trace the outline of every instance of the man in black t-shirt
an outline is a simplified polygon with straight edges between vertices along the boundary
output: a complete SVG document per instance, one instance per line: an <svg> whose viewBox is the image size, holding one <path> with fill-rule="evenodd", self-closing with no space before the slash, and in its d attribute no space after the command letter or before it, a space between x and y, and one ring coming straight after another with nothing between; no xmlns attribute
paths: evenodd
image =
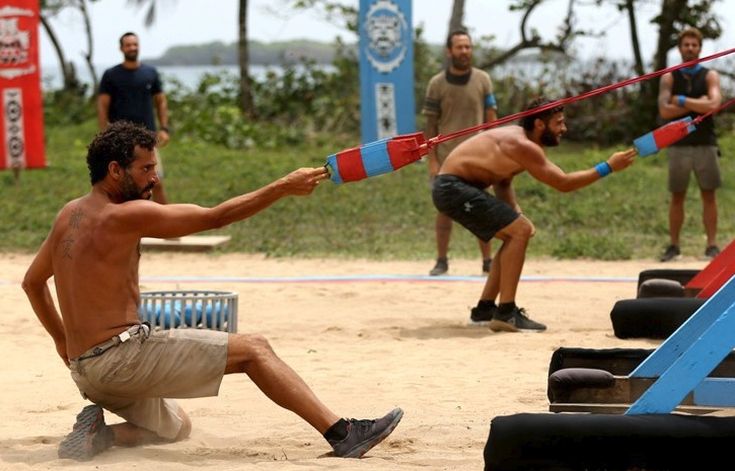
<svg viewBox="0 0 735 471"><path fill-rule="evenodd" d="M680 234L684 220L684 204L691 172L695 174L701 194L703 211L702 217L707 240L704 255L709 258L715 258L720 252L716 241L718 211L715 190L721 186L721 177L718 159L719 155L713 117L709 116L697 126L697 130L667 149L669 164L668 188L671 194L669 209L669 221L670 243L660 258L661 263L677 258L680 254ZM691 67L687 67L665 74L661 77L658 101L659 113L662 118L670 121L688 116L692 119L718 108L722 100L719 75L716 71L707 68L698 63ZM678 48L684 63L699 58L702 44L702 33L694 28L687 28L679 34Z"/></svg>
<svg viewBox="0 0 735 471"><path fill-rule="evenodd" d="M169 142L168 112L166 96L163 91L160 78L155 68L141 63L138 59L139 43L137 35L129 31L120 37L120 49L124 57L123 62L105 71L101 79L97 103L99 129L103 130L112 122L124 120L139 124L157 133L157 147L163 147ZM162 180L154 187L152 199L160 204L167 204ZM163 176L160 155L157 155L159 176ZM153 111L154 105L159 125L157 129Z"/></svg>

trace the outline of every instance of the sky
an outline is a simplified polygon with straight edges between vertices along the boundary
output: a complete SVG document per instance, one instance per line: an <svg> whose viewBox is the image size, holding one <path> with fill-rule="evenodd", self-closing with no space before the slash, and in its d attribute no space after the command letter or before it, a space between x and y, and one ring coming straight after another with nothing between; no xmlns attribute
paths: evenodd
<svg viewBox="0 0 735 471"><path fill-rule="evenodd" d="M134 31L140 36L141 58L159 57L169 46L219 41L230 43L237 39L237 2L233 0L160 0L156 24L150 27L144 27L144 12L135 8L129 0L99 0L89 3L94 42L93 62L99 65L111 65L122 61L117 39L125 31ZM249 38L267 42L300 39L310 39L331 42L339 35L351 43L356 39L354 35L332 24L314 12L288 10L288 0L249 0ZM597 7L587 0L579 10L578 25L608 32L605 38L586 38L577 41L577 56L583 58L599 55L603 50L608 58L632 58L627 18L612 7ZM520 13L508 11L509 0L465 0L465 24L475 38L490 35L495 35L494 46L509 47L519 40ZM426 41L439 44L445 41L452 0L412 0L413 26L423 25ZM82 65L86 43L81 16L76 10L68 9L50 20L65 49L68 59ZM530 25L545 38L552 39L564 16L568 0L548 0L531 15ZM705 41L702 54L707 55L735 46L735 0L721 0L715 9L720 15L724 34L718 41ZM660 0L651 0L643 3L637 17L644 59L650 61L655 50L657 31L649 22L660 8ZM41 63L46 67L59 66L47 34L41 32ZM674 49L669 58L670 64L681 60ZM358 1L343 1L357 6Z"/></svg>

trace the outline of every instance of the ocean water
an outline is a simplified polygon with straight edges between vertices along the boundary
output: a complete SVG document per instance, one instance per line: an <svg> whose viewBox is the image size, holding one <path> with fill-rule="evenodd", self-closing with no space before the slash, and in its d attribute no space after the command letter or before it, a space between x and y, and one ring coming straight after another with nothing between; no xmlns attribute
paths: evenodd
<svg viewBox="0 0 735 471"><path fill-rule="evenodd" d="M205 73L220 73L225 72L239 76L239 67L235 65L220 65L218 66L158 66L157 68L164 82L164 91L169 80L175 79L188 88L194 88L199 82ZM42 86L43 90L56 90L62 86L61 73L58 65L45 64L41 66ZM250 73L256 80L264 78L269 71L280 73L284 70L279 66L250 65ZM88 68L76 65L78 78L84 83L91 83L91 77ZM99 80L106 69L115 64L94 66ZM333 66L323 65L324 70L330 70Z"/></svg>

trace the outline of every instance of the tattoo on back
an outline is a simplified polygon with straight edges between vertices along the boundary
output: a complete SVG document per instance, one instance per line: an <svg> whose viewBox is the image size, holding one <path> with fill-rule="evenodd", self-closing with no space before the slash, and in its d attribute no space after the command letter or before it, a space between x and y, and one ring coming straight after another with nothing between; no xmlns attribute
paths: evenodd
<svg viewBox="0 0 735 471"><path fill-rule="evenodd" d="M84 215L84 213L80 208L79 210L78 208L73 210L70 219L70 226L74 229L79 229L81 221Z"/></svg>
<svg viewBox="0 0 735 471"><path fill-rule="evenodd" d="M70 228L74 230L78 230L81 225L81 221L84 216L84 212L81 209L77 208L73 210L70 217L69 224ZM69 236L61 241L63 248L63 257L70 259L72 258L72 247L75 241L73 237Z"/></svg>
<svg viewBox="0 0 735 471"><path fill-rule="evenodd" d="M61 241L61 242L63 246L63 254L64 258L72 259L71 250L72 246L74 242L74 238L66 238Z"/></svg>

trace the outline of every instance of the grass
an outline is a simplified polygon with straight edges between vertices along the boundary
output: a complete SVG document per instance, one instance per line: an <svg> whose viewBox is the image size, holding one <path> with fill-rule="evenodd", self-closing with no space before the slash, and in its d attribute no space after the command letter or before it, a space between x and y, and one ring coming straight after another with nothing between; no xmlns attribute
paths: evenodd
<svg viewBox="0 0 735 471"><path fill-rule="evenodd" d="M213 232L233 237L220 251L262 253L269 256L332 257L384 259L431 259L435 256L433 223L434 211L430 198L426 166L419 162L391 174L343 185L324 184L309 198L288 198L252 218ZM529 255L610 260L655 257L668 241L667 219L666 160L662 154L638 160L633 167L574 193L561 194L523 174L516 178L515 189L523 211L535 224L538 231L529 248ZM259 187L300 166L322 166L327 155L357 143L322 138L284 149L230 150L176 138L164 151L167 192L172 202L193 202L206 207ZM0 174L0 252L33 252L39 246L64 202L88 192L89 184L85 161L86 146L96 129L92 121L80 125L47 128L47 169L24 171L16 184L10 172ZM735 235L733 179L735 171L729 160L735 158L735 137L729 136L721 139L724 187L717 193L720 212L719 240L723 247ZM614 149L599 149L592 145L566 144L549 152L550 158L566 171L589 168L626 144ZM706 244L701 223L701 205L693 178L687 198L687 217L682 237L683 253L701 255ZM450 255L454 257L479 257L475 239L465 230L455 224Z"/></svg>

